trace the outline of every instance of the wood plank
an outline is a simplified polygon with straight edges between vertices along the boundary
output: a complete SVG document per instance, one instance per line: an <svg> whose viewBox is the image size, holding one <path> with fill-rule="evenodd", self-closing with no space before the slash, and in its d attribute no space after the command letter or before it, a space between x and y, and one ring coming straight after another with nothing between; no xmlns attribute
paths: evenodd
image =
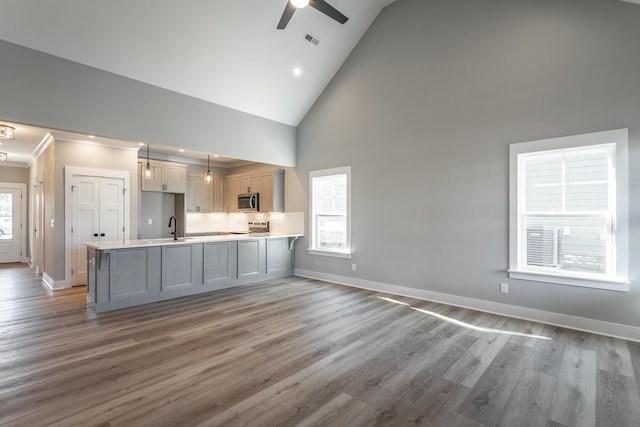
<svg viewBox="0 0 640 427"><path fill-rule="evenodd" d="M550 417L552 421L569 426L582 426L586 427L595 426L596 412L596 352L573 346L566 346L559 376L558 385L554 394Z"/></svg>
<svg viewBox="0 0 640 427"><path fill-rule="evenodd" d="M602 370L597 370L596 398L596 425L601 426L621 427L624 426L637 426L640 419L640 398L638 394L638 386L634 379L623 375Z"/></svg>

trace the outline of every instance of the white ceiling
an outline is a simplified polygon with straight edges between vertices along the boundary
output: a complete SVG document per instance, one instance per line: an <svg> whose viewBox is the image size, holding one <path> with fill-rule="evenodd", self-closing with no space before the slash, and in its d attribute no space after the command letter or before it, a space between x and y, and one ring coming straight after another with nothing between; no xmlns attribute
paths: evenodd
<svg viewBox="0 0 640 427"><path fill-rule="evenodd" d="M293 126L297 126L383 7L396 0L329 0L330 4L350 18L343 26L312 7L297 10L285 30L275 29L288 0L134 0L59 0L53 1L31 0L0 0L0 38L21 45L171 90ZM303 38L307 31L321 41L316 47ZM303 70L299 78L293 75L294 66Z"/></svg>

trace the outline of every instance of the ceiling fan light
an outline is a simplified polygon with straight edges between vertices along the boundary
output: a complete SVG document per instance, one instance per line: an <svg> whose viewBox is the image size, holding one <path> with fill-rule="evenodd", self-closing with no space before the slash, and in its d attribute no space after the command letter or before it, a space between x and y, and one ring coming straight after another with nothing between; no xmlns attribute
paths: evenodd
<svg viewBox="0 0 640 427"><path fill-rule="evenodd" d="M303 8L309 5L309 0L290 0L291 4L295 7L298 8Z"/></svg>

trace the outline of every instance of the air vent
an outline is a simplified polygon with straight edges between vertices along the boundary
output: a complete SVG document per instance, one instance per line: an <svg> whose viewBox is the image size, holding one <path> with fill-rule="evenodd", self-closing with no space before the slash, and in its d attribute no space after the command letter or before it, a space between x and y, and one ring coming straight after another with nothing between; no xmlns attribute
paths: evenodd
<svg viewBox="0 0 640 427"><path fill-rule="evenodd" d="M317 46L320 42L321 41L309 33L306 33L304 37L304 39Z"/></svg>

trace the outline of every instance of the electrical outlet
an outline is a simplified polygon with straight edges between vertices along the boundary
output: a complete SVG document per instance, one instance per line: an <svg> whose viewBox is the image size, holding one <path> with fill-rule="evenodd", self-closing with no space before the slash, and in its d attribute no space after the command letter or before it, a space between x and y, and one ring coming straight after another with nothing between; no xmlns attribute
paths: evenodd
<svg viewBox="0 0 640 427"><path fill-rule="evenodd" d="M152 221L153 222L151 218L149 218L148 221L148 225L152 225Z"/></svg>
<svg viewBox="0 0 640 427"><path fill-rule="evenodd" d="M356 264L354 263L352 263L352 271L356 271Z"/></svg>
<svg viewBox="0 0 640 427"><path fill-rule="evenodd" d="M501 293L503 293L507 294L509 291L508 287L508 283L501 283L500 285L500 289Z"/></svg>

